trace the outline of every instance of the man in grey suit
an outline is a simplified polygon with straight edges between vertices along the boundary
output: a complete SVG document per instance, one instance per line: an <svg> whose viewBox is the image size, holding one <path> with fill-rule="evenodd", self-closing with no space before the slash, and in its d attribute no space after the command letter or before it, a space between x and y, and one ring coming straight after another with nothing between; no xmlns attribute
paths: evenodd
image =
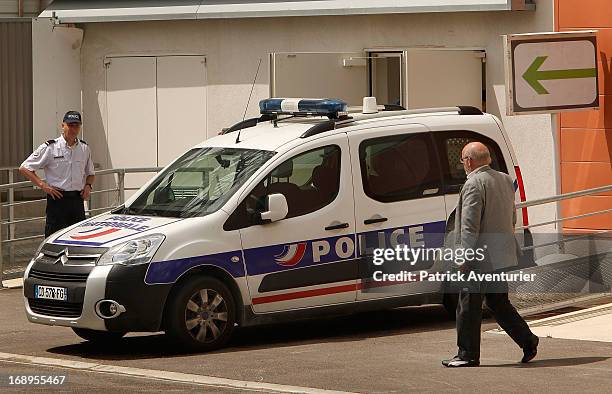
<svg viewBox="0 0 612 394"><path fill-rule="evenodd" d="M518 265L514 235L514 226L516 222L513 181L508 175L489 168L491 161L489 149L481 142L471 142L463 148L461 158L468 179L461 190L457 206L447 224L447 229L453 229L455 248L474 249L482 248L484 257L480 262L474 259L463 264L460 269L467 274L472 271L480 273L497 273L510 270ZM447 367L467 367L480 365L480 333L483 297L498 323L523 350L523 357L521 362L526 363L537 355L538 337L534 335L508 299L508 286L506 281L487 282L483 281L473 281L461 284L456 314L458 355L441 363Z"/></svg>

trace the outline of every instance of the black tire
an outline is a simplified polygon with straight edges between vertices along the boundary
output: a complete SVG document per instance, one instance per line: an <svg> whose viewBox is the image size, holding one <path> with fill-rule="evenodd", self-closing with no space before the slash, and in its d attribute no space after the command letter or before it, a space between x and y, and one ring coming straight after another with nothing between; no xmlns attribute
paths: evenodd
<svg viewBox="0 0 612 394"><path fill-rule="evenodd" d="M443 297L443 305L450 319L455 320L456 318L456 312L458 301L458 294L454 293L446 293Z"/></svg>
<svg viewBox="0 0 612 394"><path fill-rule="evenodd" d="M236 321L236 310L234 298L228 287L217 279L210 277L193 277L181 284L171 296L165 317L166 327L166 335L180 346L188 350L209 351L223 347L231 337Z"/></svg>
<svg viewBox="0 0 612 394"><path fill-rule="evenodd" d="M100 331L88 329L72 327L72 329L77 336L93 343L102 343L106 344L118 342L126 333L120 332L116 332Z"/></svg>

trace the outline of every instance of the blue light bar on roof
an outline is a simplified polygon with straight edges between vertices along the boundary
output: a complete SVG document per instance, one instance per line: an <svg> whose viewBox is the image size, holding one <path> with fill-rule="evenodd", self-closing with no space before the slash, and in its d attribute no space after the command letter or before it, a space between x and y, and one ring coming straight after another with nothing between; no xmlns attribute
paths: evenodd
<svg viewBox="0 0 612 394"><path fill-rule="evenodd" d="M289 98L271 98L262 100L259 103L261 114L280 114L303 115L326 116L332 118L336 118L347 114L347 103L337 99L311 99Z"/></svg>

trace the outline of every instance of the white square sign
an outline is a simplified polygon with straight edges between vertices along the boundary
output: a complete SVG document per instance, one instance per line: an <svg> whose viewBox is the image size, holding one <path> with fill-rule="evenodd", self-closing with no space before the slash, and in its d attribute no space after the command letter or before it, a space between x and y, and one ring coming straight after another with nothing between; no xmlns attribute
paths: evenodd
<svg viewBox="0 0 612 394"><path fill-rule="evenodd" d="M550 113L573 110L599 108L597 64L597 49L595 31L582 32L522 34L504 36L506 65L507 115L532 113Z"/></svg>

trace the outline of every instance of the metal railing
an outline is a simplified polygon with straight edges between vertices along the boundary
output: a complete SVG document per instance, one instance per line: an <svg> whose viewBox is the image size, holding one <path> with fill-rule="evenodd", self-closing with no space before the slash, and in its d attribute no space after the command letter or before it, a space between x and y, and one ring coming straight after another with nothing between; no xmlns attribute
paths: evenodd
<svg viewBox="0 0 612 394"><path fill-rule="evenodd" d="M14 182L17 167L1 167L0 171L7 171L9 184L0 184L0 288L2 288L2 282L4 274L4 254L3 247L21 242L30 241L44 238L44 234L39 234L17 237L16 227L28 223L44 221L46 216L35 216L16 219L15 208L46 202L46 198L29 199L16 202L15 195L16 190L39 190L31 181ZM140 189L136 187L125 187L125 174L148 173L158 173L163 167L146 167L144 168L124 168L100 170L96 171L96 184L110 184L114 182L101 182L99 177L111 175L115 176L115 187L92 191L91 196L108 194L115 195L114 203L108 206L92 208L92 197L86 203L86 216L91 216L97 213L110 210L123 204L125 200L125 192ZM3 209L8 209L8 220L3 220ZM7 193L6 203L2 203L2 193ZM6 227L6 239L2 232Z"/></svg>
<svg viewBox="0 0 612 394"><path fill-rule="evenodd" d="M589 196L612 191L612 185L605 186L548 197L527 201L516 204L516 208L518 209L547 204L552 203L558 203L562 201L579 197ZM569 221L608 213L612 213L612 208L606 209L573 216L558 218L554 220L518 227L517 230L529 229ZM563 245L568 242L589 237L593 235L601 234L612 233L612 229L594 230L588 234L565 238L561 237L556 241L525 247L521 248L525 251L548 246L559 245L562 252L563 250Z"/></svg>
<svg viewBox="0 0 612 394"><path fill-rule="evenodd" d="M546 261L536 261L533 254L531 256L534 265L520 270L537 276L539 280L526 284L510 284L512 302L524 317L567 307L573 307L586 303L603 302L611 297L612 280L610 263L612 256L611 242L612 238L608 236L612 231L608 224L604 230L589 230L583 234L577 235L560 230L550 235L552 239L532 245L523 245L521 249L525 255L533 253L538 247ZM612 191L612 185L605 186L522 202L516 205L517 209L543 205L586 196L590 196ZM600 215L612 213L612 208L564 217L520 227L518 229L530 229ZM531 243L544 234L536 233L538 237L529 236ZM570 243L581 240L577 243Z"/></svg>

